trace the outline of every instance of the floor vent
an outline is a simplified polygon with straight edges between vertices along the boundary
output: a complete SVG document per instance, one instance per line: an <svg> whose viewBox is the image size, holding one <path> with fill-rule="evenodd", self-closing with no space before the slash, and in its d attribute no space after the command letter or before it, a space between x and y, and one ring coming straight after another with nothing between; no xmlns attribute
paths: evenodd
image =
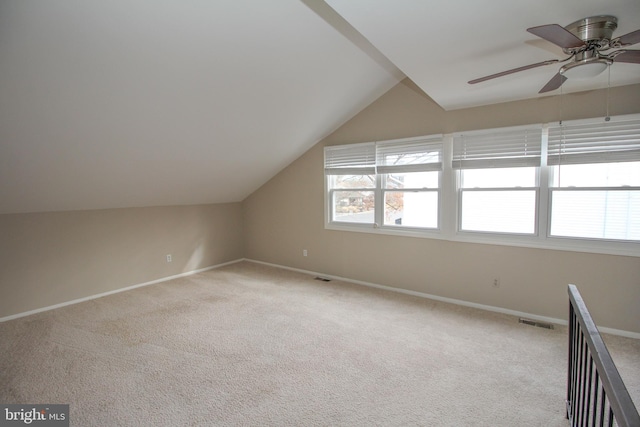
<svg viewBox="0 0 640 427"><path fill-rule="evenodd" d="M319 277L315 277L314 280L317 280L325 282L329 282L332 280L330 279Z"/></svg>
<svg viewBox="0 0 640 427"><path fill-rule="evenodd" d="M527 325L534 326L546 329L554 329L554 326L551 324L528 319L520 318L519 323L525 324Z"/></svg>

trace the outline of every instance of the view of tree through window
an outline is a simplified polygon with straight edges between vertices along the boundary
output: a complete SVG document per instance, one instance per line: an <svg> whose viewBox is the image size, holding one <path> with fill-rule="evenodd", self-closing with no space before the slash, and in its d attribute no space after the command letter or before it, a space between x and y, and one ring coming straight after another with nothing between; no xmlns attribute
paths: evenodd
<svg viewBox="0 0 640 427"><path fill-rule="evenodd" d="M610 117L609 122L600 118L461 132L449 135L434 135L394 140L331 146L325 147L326 227L347 230L455 240L512 244L569 249L640 254L640 115Z"/></svg>
<svg viewBox="0 0 640 427"><path fill-rule="evenodd" d="M325 170L330 198L328 203L330 222L361 225L370 224L376 227L438 228L439 195L440 178L442 167L442 135L341 146L325 147Z"/></svg>
<svg viewBox="0 0 640 427"><path fill-rule="evenodd" d="M439 173L434 171L428 172L422 172L387 174L383 175L384 183L384 225L427 228L438 228L438 199Z"/></svg>

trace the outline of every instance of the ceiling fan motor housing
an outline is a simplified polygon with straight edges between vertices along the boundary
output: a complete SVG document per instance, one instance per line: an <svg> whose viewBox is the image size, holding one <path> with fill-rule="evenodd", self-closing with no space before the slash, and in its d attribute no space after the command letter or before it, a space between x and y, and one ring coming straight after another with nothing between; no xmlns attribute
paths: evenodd
<svg viewBox="0 0 640 427"><path fill-rule="evenodd" d="M574 60L560 68L559 73L565 77L574 79L589 78L596 76L606 69L613 61L605 55L601 55L599 51L609 49L613 33L617 27L617 18L608 15L585 18L568 25L564 28L586 43L578 48L564 48L563 51L567 54L573 55Z"/></svg>
<svg viewBox="0 0 640 427"><path fill-rule="evenodd" d="M617 27L617 17L606 15L590 17L579 20L568 25L564 28L586 43L599 49L606 49L611 41L613 33ZM565 53L570 54L574 53L575 49L564 49Z"/></svg>

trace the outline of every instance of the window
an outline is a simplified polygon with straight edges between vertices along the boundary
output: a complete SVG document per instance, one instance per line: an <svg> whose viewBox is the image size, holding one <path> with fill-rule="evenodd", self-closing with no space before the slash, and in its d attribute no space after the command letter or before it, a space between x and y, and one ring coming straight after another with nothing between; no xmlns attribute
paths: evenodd
<svg viewBox="0 0 640 427"><path fill-rule="evenodd" d="M331 213L330 217L332 222L374 224L376 178L375 171L375 144L371 143L344 146L331 147L331 149L325 149L325 172L329 180Z"/></svg>
<svg viewBox="0 0 640 427"><path fill-rule="evenodd" d="M503 233L512 233L531 234L535 233L537 203L537 168L523 168L473 169L460 171L460 230Z"/></svg>
<svg viewBox="0 0 640 427"><path fill-rule="evenodd" d="M538 177L541 155L541 141L542 127L532 128L516 128L459 134L453 138L453 157L452 166L458 173L459 231L527 234L532 235L536 233L536 218L539 188Z"/></svg>
<svg viewBox="0 0 640 427"><path fill-rule="evenodd" d="M550 169L551 218L550 236L629 241L640 241L640 120L627 120L615 119L609 122L601 123L581 122L549 128L548 162Z"/></svg>
<svg viewBox="0 0 640 427"><path fill-rule="evenodd" d="M440 136L434 139L383 142L377 144L377 171L381 179L381 191L383 203L383 225L394 227L438 228L438 210L440 172L442 168L442 141Z"/></svg>
<svg viewBox="0 0 640 427"><path fill-rule="evenodd" d="M329 223L381 228L413 229L438 228L440 178L442 167L442 136L437 136L370 143L325 147L325 174L327 178Z"/></svg>
<svg viewBox="0 0 640 427"><path fill-rule="evenodd" d="M325 227L332 229L432 238L455 241L473 242L640 256L640 115L618 116L606 121L601 118L546 125L532 125L387 141L325 147Z"/></svg>

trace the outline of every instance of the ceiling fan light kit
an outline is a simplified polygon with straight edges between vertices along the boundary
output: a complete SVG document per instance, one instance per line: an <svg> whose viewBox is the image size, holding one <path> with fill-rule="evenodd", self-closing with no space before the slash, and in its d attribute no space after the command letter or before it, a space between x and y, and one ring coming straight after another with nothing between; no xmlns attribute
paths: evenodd
<svg viewBox="0 0 640 427"><path fill-rule="evenodd" d="M567 64L561 67L559 73L569 79L582 79L595 77L607 69L608 66L612 64L612 60L604 58L590 58Z"/></svg>
<svg viewBox="0 0 640 427"><path fill-rule="evenodd" d="M640 29L617 38L613 38L613 34L618 25L617 17L606 15L583 18L564 27L556 24L552 24L529 28L527 31L560 47L568 57L562 60L554 59L516 68L469 81L470 85L537 67L558 63L566 62L538 93L543 93L559 89L567 79L583 79L595 77L604 71L615 62L640 63L640 51L619 48L640 42ZM620 49L609 52L610 49Z"/></svg>

